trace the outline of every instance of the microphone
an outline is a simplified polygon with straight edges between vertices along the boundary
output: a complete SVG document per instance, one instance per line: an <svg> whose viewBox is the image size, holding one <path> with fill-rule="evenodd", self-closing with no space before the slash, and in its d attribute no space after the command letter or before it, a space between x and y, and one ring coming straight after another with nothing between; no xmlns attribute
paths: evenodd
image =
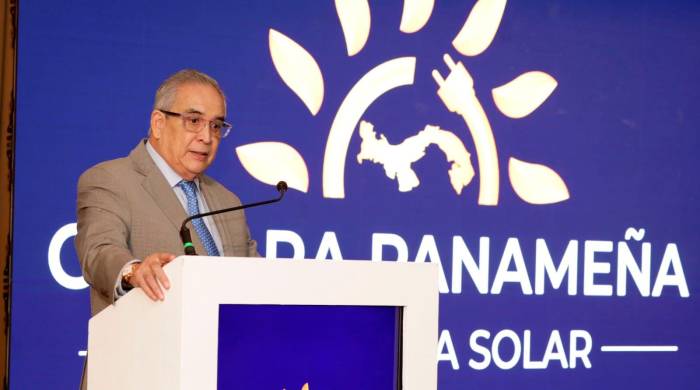
<svg viewBox="0 0 700 390"><path fill-rule="evenodd" d="M264 201L223 209L193 215L188 217L183 222L179 234L184 247L185 255L197 255L196 251L192 242L190 231L187 227L187 223L194 219L239 210L263 205L278 202L283 198L285 193L288 189L287 182L281 181L277 183L276 188L279 193L279 197Z"/></svg>

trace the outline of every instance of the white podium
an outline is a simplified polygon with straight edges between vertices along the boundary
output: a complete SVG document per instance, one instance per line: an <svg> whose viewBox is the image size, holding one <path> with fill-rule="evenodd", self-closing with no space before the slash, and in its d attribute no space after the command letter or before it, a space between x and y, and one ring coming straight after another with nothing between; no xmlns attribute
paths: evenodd
<svg viewBox="0 0 700 390"><path fill-rule="evenodd" d="M217 390L217 343L219 332L219 305L232 304L257 305L387 306L402 307L399 367L401 388L408 390L433 390L437 388L438 270L435 264L357 261L284 260L182 256L170 263L165 270L172 284L163 302L153 302L139 289L135 289L90 320L88 350L88 390L128 389Z"/></svg>

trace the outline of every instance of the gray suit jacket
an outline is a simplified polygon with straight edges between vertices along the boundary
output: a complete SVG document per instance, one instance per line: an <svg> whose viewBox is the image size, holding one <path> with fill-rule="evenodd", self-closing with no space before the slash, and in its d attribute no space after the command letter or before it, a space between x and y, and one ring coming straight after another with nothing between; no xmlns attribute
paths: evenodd
<svg viewBox="0 0 700 390"><path fill-rule="evenodd" d="M84 278L90 286L92 315L96 314L113 302L115 283L123 266L132 259L142 259L155 252L169 252L178 255L185 254L179 236L179 227L187 215L177 197L147 152L144 142L140 142L127 157L101 163L89 169L81 175L78 185L77 208L78 232L75 243ZM213 216L214 221L221 237L224 256L258 256L255 241L251 239L243 210ZM202 174L199 179L201 192L211 210L240 205L240 199L210 177ZM193 241L197 254L207 253L195 231L191 228Z"/></svg>

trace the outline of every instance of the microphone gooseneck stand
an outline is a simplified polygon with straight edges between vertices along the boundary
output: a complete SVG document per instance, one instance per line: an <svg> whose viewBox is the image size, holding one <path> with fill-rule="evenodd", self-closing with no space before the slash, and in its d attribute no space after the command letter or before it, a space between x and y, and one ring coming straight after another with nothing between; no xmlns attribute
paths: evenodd
<svg viewBox="0 0 700 390"><path fill-rule="evenodd" d="M185 255L197 255L196 251L193 245L189 228L185 225L189 222L194 219L238 210L279 202L283 197L288 188L286 182L282 181L277 183L276 188L279 193L279 197L268 200L234 207L197 214L187 217L183 222L179 233L184 247Z"/></svg>

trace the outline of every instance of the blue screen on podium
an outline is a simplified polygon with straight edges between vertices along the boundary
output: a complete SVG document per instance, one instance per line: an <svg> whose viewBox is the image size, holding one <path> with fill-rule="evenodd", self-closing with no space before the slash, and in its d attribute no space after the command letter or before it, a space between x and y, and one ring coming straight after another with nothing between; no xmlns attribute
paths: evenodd
<svg viewBox="0 0 700 390"><path fill-rule="evenodd" d="M298 390L304 388L311 390L334 389L395 390L399 387L401 352L401 308L385 306L262 305L232 305L220 305L219 313L218 364L218 389L275 389Z"/></svg>

